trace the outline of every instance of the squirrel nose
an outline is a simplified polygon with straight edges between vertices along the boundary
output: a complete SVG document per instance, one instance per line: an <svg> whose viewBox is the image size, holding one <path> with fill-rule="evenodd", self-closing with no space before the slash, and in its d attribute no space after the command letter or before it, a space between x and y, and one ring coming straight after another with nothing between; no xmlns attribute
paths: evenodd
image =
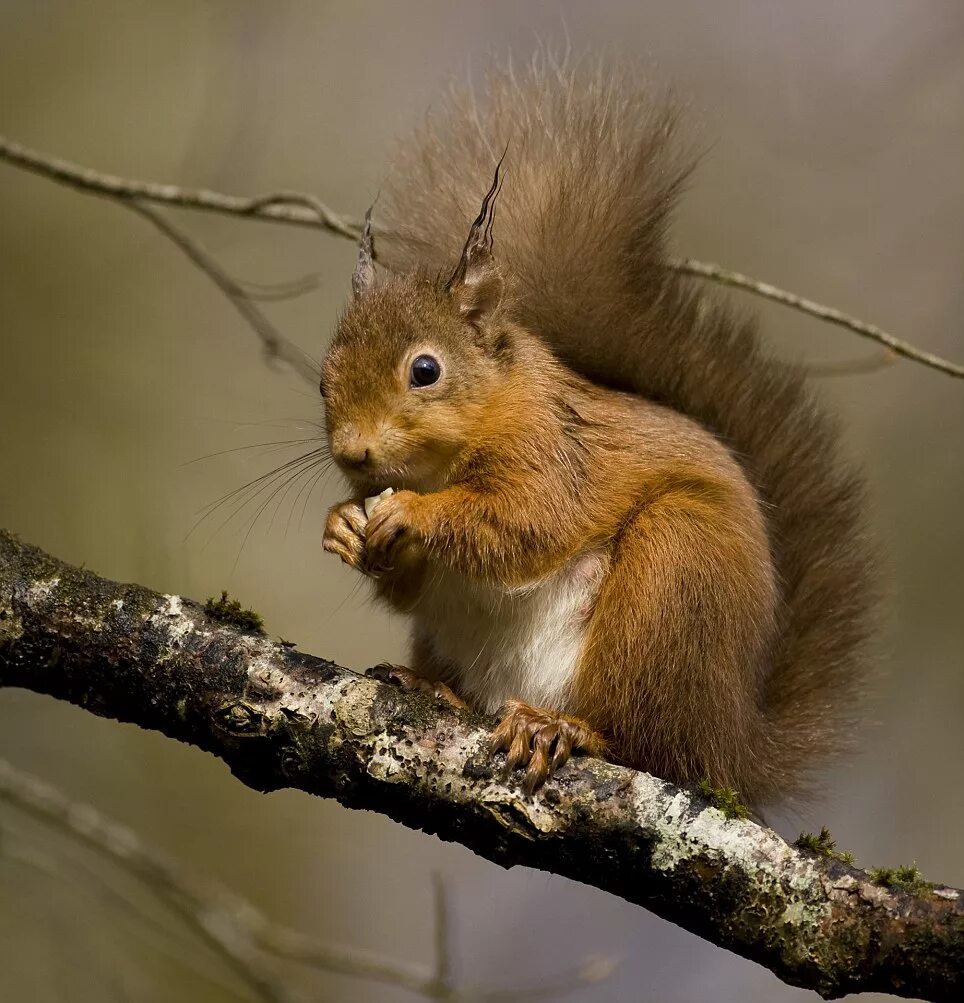
<svg viewBox="0 0 964 1003"><path fill-rule="evenodd" d="M374 456L370 437L363 435L355 427L349 427L335 435L333 444L336 457L343 465L361 468L370 462Z"/></svg>
<svg viewBox="0 0 964 1003"><path fill-rule="evenodd" d="M363 467L368 461L370 454L369 448L363 443L357 441L345 447L340 452L340 457L344 463L353 466Z"/></svg>

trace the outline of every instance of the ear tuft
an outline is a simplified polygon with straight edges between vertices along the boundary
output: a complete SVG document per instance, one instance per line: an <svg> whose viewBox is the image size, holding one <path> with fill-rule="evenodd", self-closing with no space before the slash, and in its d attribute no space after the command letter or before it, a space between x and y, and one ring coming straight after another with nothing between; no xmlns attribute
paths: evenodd
<svg viewBox="0 0 964 1003"><path fill-rule="evenodd" d="M488 319L498 308L502 300L504 289L503 279L493 259L493 228L495 217L496 204L504 179L499 173L506 154L504 151L496 167L493 181L483 200L480 212L471 227L459 261L446 286L447 290L455 302L461 315L469 322L477 325Z"/></svg>
<svg viewBox="0 0 964 1003"><path fill-rule="evenodd" d="M374 207L374 202L365 213L363 228L360 238L357 262L352 278L352 284L353 294L356 299L361 298L373 287L375 278L374 267L374 242L371 227L372 211Z"/></svg>

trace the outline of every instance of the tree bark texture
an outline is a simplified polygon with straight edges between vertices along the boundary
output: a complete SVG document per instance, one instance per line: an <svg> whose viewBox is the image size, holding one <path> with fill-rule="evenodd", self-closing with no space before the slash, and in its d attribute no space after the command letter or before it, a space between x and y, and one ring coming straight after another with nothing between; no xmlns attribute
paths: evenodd
<svg viewBox="0 0 964 1003"><path fill-rule="evenodd" d="M110 581L64 563L0 530L0 686L22 687L73 703L96 714L152 729L221 757L240 781L261 792L288 787L384 814L408 826L460 843L502 866L524 865L576 879L619 896L770 969L784 981L835 998L851 992L876 991L937 1001L964 1000L964 894L942 885L913 893L881 887L860 869L789 846L776 832L748 820L728 819L696 793L600 760L574 759L533 798L502 777L501 766L487 751L492 721L448 708L253 633L212 620L196 602Z"/></svg>

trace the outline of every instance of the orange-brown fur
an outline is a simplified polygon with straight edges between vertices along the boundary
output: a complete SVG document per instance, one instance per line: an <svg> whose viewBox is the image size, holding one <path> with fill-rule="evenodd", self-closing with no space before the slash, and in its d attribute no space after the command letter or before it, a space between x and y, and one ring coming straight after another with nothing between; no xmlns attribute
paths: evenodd
<svg viewBox="0 0 964 1003"><path fill-rule="evenodd" d="M532 733L528 761L549 759L545 744L574 713L590 727L574 733L573 748L594 751L602 734L613 758L681 783L707 777L760 804L800 792L807 770L838 746L844 707L858 679L858 654L870 598L859 481L837 461L834 426L813 404L800 371L762 356L754 331L664 266L663 230L688 167L673 161L673 114L642 96L629 76L535 64L524 76L496 72L484 107L472 108L459 98L403 150L379 252L395 272L348 306L322 370L328 426L336 459L363 442L369 450L365 468L344 463L359 499L389 485L397 490L359 531L356 502L332 510L325 546L377 578L380 597L418 619L420 598L440 568L512 595L589 555L604 572L586 619L578 668L563 705ZM485 180L508 138L508 179L499 200L494 245L449 282ZM432 651L431 624L421 623L415 636L415 671L450 683L458 674ZM443 377L435 388L410 392L405 380L411 357L427 349L444 360ZM517 708L506 717L525 732L543 711Z"/></svg>

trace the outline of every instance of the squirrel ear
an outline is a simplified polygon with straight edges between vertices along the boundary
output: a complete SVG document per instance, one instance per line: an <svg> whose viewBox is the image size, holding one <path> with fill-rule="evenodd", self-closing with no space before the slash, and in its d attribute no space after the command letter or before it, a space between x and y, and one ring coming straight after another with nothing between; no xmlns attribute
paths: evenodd
<svg viewBox="0 0 964 1003"><path fill-rule="evenodd" d="M469 263L460 282L454 287L450 287L450 293L462 317L470 323L477 324L488 318L497 310L502 300L504 285L502 277L490 255L483 258L476 257Z"/></svg>
<svg viewBox="0 0 964 1003"><path fill-rule="evenodd" d="M371 229L371 220L373 205L365 213L364 223L360 239L357 263L352 278L352 287L354 298L360 298L368 292L374 283L374 244Z"/></svg>
<svg viewBox="0 0 964 1003"><path fill-rule="evenodd" d="M470 322L475 323L491 315L501 303L504 287L503 280L492 254L493 241L492 234L497 200L504 178L499 175L505 156L505 151L496 166L493 182L483 200L480 212L471 227L458 264L446 285L446 289L455 301L462 316Z"/></svg>

